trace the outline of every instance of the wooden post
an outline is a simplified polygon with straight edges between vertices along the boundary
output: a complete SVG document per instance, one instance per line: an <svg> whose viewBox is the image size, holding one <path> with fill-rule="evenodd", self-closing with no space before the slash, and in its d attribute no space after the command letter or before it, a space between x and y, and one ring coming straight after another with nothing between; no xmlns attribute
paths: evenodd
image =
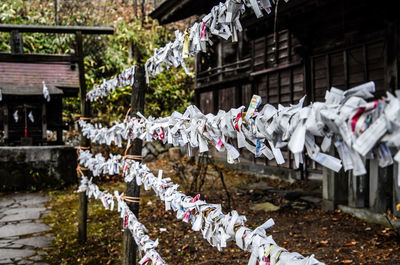
<svg viewBox="0 0 400 265"><path fill-rule="evenodd" d="M217 44L218 57L217 58L217 65L219 74L218 77L218 81L222 81L223 79L223 57L223 45L222 40L221 38Z"/></svg>
<svg viewBox="0 0 400 265"><path fill-rule="evenodd" d="M342 169L337 173L329 169L324 167L323 170L323 179L322 196L323 198L321 208L324 210L335 210L338 204L346 204L348 195L348 182L349 174ZM328 154L335 156L335 151L333 147L331 147Z"/></svg>
<svg viewBox="0 0 400 265"><path fill-rule="evenodd" d="M399 164L396 162L394 162L393 169L393 178L392 182L393 192L393 200L392 204L393 204L392 210L394 214L398 217L400 217L400 212L397 208L397 204L399 204L400 202L400 186L398 186L398 178Z"/></svg>
<svg viewBox="0 0 400 265"><path fill-rule="evenodd" d="M131 104L131 110L130 114L132 118L138 112L144 113L144 109L145 93L147 85L145 81L145 74L143 66L136 68L135 81L132 89ZM130 231L126 229L123 235L123 256L122 265L131 265L136 264L136 257L137 247L135 242L132 236ZM140 187L136 183L136 181L131 181L133 182L127 183L126 190L126 195L134 197L140 197ZM142 140L138 139L134 139L132 146L129 150L128 154L133 155L141 155L142 149ZM139 217L139 203L127 203L129 207L138 219Z"/></svg>
<svg viewBox="0 0 400 265"><path fill-rule="evenodd" d="M372 211L380 213L384 212L392 207L391 202L386 198L390 198L393 184L393 166L388 166L384 168L379 167L379 163L377 159L370 159L369 162L369 206Z"/></svg>
<svg viewBox="0 0 400 265"><path fill-rule="evenodd" d="M43 145L47 145L47 120L46 107L46 103L43 103L42 106L42 138Z"/></svg>
<svg viewBox="0 0 400 265"><path fill-rule="evenodd" d="M384 72L385 74L384 79L385 85L384 83L385 90L390 91L388 92L394 93L395 90L399 89L399 75L398 50L399 41L397 36L398 34L398 20L388 23L386 31L386 36L384 58Z"/></svg>
<svg viewBox="0 0 400 265"><path fill-rule="evenodd" d="M366 205L367 188L366 185L367 175L357 176L352 175L352 169L348 178L348 206L355 208L364 208Z"/></svg>
<svg viewBox="0 0 400 265"><path fill-rule="evenodd" d="M4 137L4 141L7 146L8 144L8 118L9 120L8 107L6 103L3 108L3 121Z"/></svg>
<svg viewBox="0 0 400 265"><path fill-rule="evenodd" d="M90 104L86 100L86 85L84 69L84 58L82 40L82 31L76 31L77 50L78 62L79 75L80 87L80 99L81 117L90 117ZM79 194L78 228L78 238L81 243L86 242L87 236L87 197L84 191ZM80 138L80 147L90 147L90 141L85 137L81 133Z"/></svg>
<svg viewBox="0 0 400 265"><path fill-rule="evenodd" d="M11 53L14 54L23 54L23 38L21 34L16 30L12 30L10 33L10 39Z"/></svg>

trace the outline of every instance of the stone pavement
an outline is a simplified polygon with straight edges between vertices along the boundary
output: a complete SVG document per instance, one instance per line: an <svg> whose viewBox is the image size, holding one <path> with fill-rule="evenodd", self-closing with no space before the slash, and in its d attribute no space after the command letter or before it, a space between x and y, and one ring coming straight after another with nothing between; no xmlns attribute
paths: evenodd
<svg viewBox="0 0 400 265"><path fill-rule="evenodd" d="M0 200L0 264L41 264L43 265L48 264L42 261L47 254L46 249L53 239L53 237L44 235L51 229L41 222L40 218L49 212L44 205L49 199L38 193L30 193L28 194L15 194L3 196Z"/></svg>

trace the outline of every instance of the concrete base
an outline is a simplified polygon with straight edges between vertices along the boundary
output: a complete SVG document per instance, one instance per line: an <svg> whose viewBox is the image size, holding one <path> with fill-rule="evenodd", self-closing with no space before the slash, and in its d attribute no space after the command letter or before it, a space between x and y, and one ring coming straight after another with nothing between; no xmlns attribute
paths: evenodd
<svg viewBox="0 0 400 265"><path fill-rule="evenodd" d="M0 191L5 191L27 189L38 189L50 187L55 188L59 188L69 184L77 183L76 171L77 159L76 149L74 147L62 146L23 146L19 147L0 147Z"/></svg>
<svg viewBox="0 0 400 265"><path fill-rule="evenodd" d="M356 217L371 223L375 223L390 227L389 223L383 215L384 214L376 213L364 208L355 208L343 205L338 205L338 208L342 211L346 213L350 214ZM398 228L399 226L400 228L400 221L398 220L396 221L391 221L394 227Z"/></svg>

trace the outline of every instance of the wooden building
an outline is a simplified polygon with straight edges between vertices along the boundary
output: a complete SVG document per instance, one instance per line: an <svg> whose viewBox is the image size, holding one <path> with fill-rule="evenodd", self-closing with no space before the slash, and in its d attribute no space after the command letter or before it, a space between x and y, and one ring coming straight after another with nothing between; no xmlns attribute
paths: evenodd
<svg viewBox="0 0 400 265"><path fill-rule="evenodd" d="M286 105L297 102L302 96L307 95L306 102L324 101L325 91L333 86L345 90L368 81L374 81L377 89L376 97L381 97L388 91L398 89L399 64L399 22L396 1L392 0L375 1L369 0L290 0L289 2L279 1L277 16L273 13L257 19L252 11L247 11L242 19L243 31L236 43L215 38L214 45L205 53L199 54L196 59L196 78L195 87L196 103L203 112L216 113L218 109L228 110L232 107L247 106L253 93L260 95L265 103ZM163 24L194 15L199 15L205 10L210 10L218 1L201 1L202 9L190 8L200 2L192 0L181 1L175 0L165 0L151 15ZM323 199L337 203L342 203L357 207L364 207L376 205L369 196L375 191L349 195L354 187L365 185L364 191L369 189L368 178L358 179L347 177L343 192L344 198L334 198L337 194L328 196L326 191ZM307 160L302 170L294 171L294 158L285 150L284 157L287 162L279 167L280 171L299 177L305 177L322 173L322 168L312 160ZM243 155L249 163L261 169L277 169L276 162L264 159L254 158L252 154L244 152ZM394 191L390 188L382 197L390 197L390 201L373 210L382 211L392 208ZM387 177L386 183L393 186L391 177ZM349 178L354 184L346 185ZM386 168L381 170L394 171Z"/></svg>
<svg viewBox="0 0 400 265"><path fill-rule="evenodd" d="M43 62L28 63L14 62L0 62L0 87L3 97L0 103L0 107L2 111L0 115L0 130L4 130L4 138L6 145L43 145L48 143L46 133L49 130L57 132L57 141L49 143L62 144L62 131L65 127L62 122L62 98L68 96L77 96L79 89L79 75L76 64L57 62L53 63ZM43 81L49 90L50 98L49 102L43 97Z"/></svg>
<svg viewBox="0 0 400 265"><path fill-rule="evenodd" d="M62 130L66 128L62 121L62 97L77 97L81 84L85 84L84 77L82 46L82 34L112 34L113 30L109 28L79 27L22 25L0 25L0 31L9 32L11 52L0 52L0 90L2 97L0 104L0 129L3 133L4 143L8 145L35 145L62 144ZM23 52L23 32L58 33L76 34L76 54L62 55L38 54L27 54ZM47 140L47 130L56 131L57 141L51 141ZM46 86L50 95L50 101L45 100L43 90L43 81Z"/></svg>
<svg viewBox="0 0 400 265"><path fill-rule="evenodd" d="M49 26L43 25L14 25L0 24L0 32L9 32L11 52L0 51L0 90L1 94L0 107L0 135L3 134L5 146L0 145L0 191L49 187L61 187L68 184L76 184L77 153L75 147L63 145L62 136L63 125L62 120L62 97L78 96L79 91L82 112L83 116L90 117L89 103L85 101L86 87L84 68L83 34L113 34L114 30L108 27ZM39 33L72 34L75 38L75 52L70 54L23 53L23 33ZM57 131L57 141L48 141L46 136L47 130ZM45 100L43 90L43 83L44 81L50 95L50 101ZM82 138L83 143L86 138Z"/></svg>

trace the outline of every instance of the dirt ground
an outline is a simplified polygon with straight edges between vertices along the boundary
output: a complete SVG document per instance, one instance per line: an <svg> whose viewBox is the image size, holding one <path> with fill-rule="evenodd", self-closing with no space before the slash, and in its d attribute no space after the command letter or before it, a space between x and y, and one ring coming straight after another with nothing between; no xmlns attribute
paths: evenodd
<svg viewBox="0 0 400 265"><path fill-rule="evenodd" d="M232 209L236 209L239 213L247 217L247 226L251 228L259 226L269 218L273 218L276 224L266 234L272 234L275 241L281 246L292 252L298 252L306 256L314 254L317 259L328 264L400 264L399 242L396 238L394 231L380 225L370 224L339 211L324 211L320 209L319 203L306 202L299 197L306 195L320 196L321 188L318 182L306 182L291 184L269 179L259 179L227 170L223 170L224 177L232 197ZM163 203L150 192L142 193L146 198L145 206L141 208L141 220L148 225L151 236L160 240L159 252L169 264L247 264L249 254L241 250L231 242L223 252L211 247L202 237L200 233L191 231L190 225L177 220L173 212L165 212ZM227 198L218 176L215 171L209 169L201 195L207 202L220 203L227 206ZM163 168L165 176L171 177L178 183L182 183L183 179L177 179L177 173L172 162L156 161L148 164L151 169ZM261 202L269 202L281 207L278 211L270 212L250 210L253 205ZM185 160L185 175L189 176L195 170ZM159 233L159 228L167 228L166 232Z"/></svg>
<svg viewBox="0 0 400 265"><path fill-rule="evenodd" d="M274 219L276 225L266 231L271 234L277 244L292 252L298 252L306 256L314 254L317 259L327 264L400 264L400 243L393 230L379 225L369 224L339 211L321 211L318 200L321 196L321 182L299 182L291 184L276 180L249 176L229 170L221 169L232 200L232 209L247 217L247 227L254 229L270 218ZM52 264L121 264L122 246L122 222L117 212L106 211L99 201L91 199L88 205L88 240L83 245L77 241L77 224L78 194L74 193L76 186L62 191L49 191L51 212L44 220L51 228L55 239L49 253L47 263ZM233 242L229 242L227 248L220 252L203 239L201 233L192 231L191 225L176 219L174 211L165 211L163 202L150 190L145 192L142 188L139 220L145 225L151 238L159 241L158 251L167 263L176 265L189 264L197 265L212 264L248 264L249 254L238 248ZM146 163L156 175L158 169L163 169L164 177L171 177L175 183L182 184L180 189L190 196L198 192L188 192L191 183L190 176L197 174L196 166L185 160L178 163L167 160L160 159L153 162ZM222 186L218 173L210 168L204 181L204 185L200 193L202 199L212 203L220 203L227 213L227 196ZM104 190L116 190L123 191L125 186L121 177L116 176L94 180ZM253 206L267 202L279 206L278 211L266 212L262 210L252 210ZM159 228L165 228L166 232L161 232ZM312 198L305 200L304 195Z"/></svg>

